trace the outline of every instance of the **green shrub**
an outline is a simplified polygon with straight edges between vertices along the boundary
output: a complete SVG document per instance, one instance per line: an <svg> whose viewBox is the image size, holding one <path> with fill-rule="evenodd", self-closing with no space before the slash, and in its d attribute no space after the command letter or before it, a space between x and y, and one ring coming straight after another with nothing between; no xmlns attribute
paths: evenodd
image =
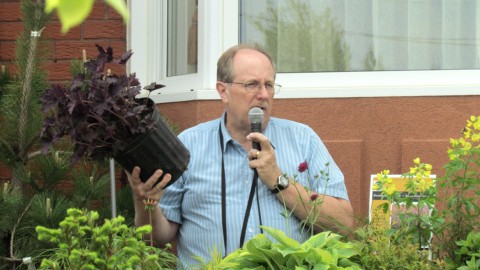
<svg viewBox="0 0 480 270"><path fill-rule="evenodd" d="M468 234L467 239L458 241L456 243L459 248L454 252L457 256L456 261L463 263L456 269L463 270L476 270L480 269L480 232L472 232Z"/></svg>
<svg viewBox="0 0 480 270"><path fill-rule="evenodd" d="M124 224L124 218L120 216L110 219L105 219L101 225L98 221L99 215L96 211L85 211L70 207L67 211L67 217L60 223L60 227L56 229L51 229L41 226L37 226L38 239L56 244L57 248L51 249L47 257L42 260L40 269L171 269L175 267L176 257L172 254L164 250L149 246L142 240L143 236L151 232L151 226L147 225L135 228L131 228Z"/></svg>
<svg viewBox="0 0 480 270"><path fill-rule="evenodd" d="M389 171L385 170L377 175L378 181L373 188L380 191L388 202L380 206L386 214L392 205L396 205L399 209L402 204L407 208L399 216L399 229L395 230L395 234L417 245L418 249L427 246L431 251L434 262L443 269L477 269L480 264L476 260L478 256L478 233L480 218L480 117L470 116L460 138L450 140L451 147L447 151L449 162L444 165L445 172L443 176L436 178L435 183L426 181L432 170L432 165L421 163L419 157L414 160L415 166L407 173L403 174L404 178L408 179L406 186L408 194L406 197L395 189L395 185L388 175ZM426 215L421 213L421 207L428 207L431 212ZM401 245L396 244L397 249L402 249Z"/></svg>
<svg viewBox="0 0 480 270"><path fill-rule="evenodd" d="M374 221L355 229L355 239L353 242L358 251L357 261L365 270L390 269L403 269L407 270L418 269L424 270L431 269L436 269L429 259L429 250L419 250L415 242L411 240L412 235L405 237L405 232L400 230L394 230L378 224Z"/></svg>

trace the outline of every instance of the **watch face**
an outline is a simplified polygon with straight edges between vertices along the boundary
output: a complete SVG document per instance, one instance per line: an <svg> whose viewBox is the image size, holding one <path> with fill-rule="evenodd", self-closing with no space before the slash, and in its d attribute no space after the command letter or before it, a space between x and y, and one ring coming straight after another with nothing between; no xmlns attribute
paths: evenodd
<svg viewBox="0 0 480 270"><path fill-rule="evenodd" d="M279 181L278 185L283 187L287 187L289 183L288 177L287 179L286 177L282 175L279 179Z"/></svg>

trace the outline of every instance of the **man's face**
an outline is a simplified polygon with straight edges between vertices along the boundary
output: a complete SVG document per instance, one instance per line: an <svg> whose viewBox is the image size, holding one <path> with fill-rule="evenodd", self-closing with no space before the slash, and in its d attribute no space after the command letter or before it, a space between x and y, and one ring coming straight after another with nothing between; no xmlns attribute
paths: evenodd
<svg viewBox="0 0 480 270"><path fill-rule="evenodd" d="M220 87L224 91L218 90L226 106L227 112L227 120L228 126L243 129L250 130L251 126L248 117L248 111L253 107L260 107L264 113L264 124L262 125L263 129L269 121L273 103L274 92L266 90L265 83L272 84L275 82L275 74L272 65L266 56L259 52L249 49L241 49L235 56L233 62L233 71L234 77L231 84L227 83L217 84L217 89ZM244 84L257 83L260 87L254 92L246 91Z"/></svg>

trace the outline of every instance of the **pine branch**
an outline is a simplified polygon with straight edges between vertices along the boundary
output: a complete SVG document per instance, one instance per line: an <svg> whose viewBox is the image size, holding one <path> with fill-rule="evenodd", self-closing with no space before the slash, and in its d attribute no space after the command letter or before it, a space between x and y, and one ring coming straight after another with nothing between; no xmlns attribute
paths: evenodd
<svg viewBox="0 0 480 270"><path fill-rule="evenodd" d="M6 154L6 153L2 151L2 158L3 156L6 160L7 159L15 157L15 152L9 144L1 137L0 138L0 149L5 150L9 153Z"/></svg>
<svg viewBox="0 0 480 270"><path fill-rule="evenodd" d="M14 249L14 242L16 230L19 225L21 220L26 213L33 201L33 199L32 198L18 219L17 222L13 228L11 235L10 244L10 257L13 259L15 259L15 257L13 253Z"/></svg>
<svg viewBox="0 0 480 270"><path fill-rule="evenodd" d="M27 63L25 71L25 75L22 81L22 94L20 104L20 110L18 130L19 142L19 153L25 153L26 151L24 143L26 136L26 130L28 118L30 96L31 92L31 85L33 74L35 71L35 61L36 53L38 42L38 38L41 34L44 28L38 30L38 29L31 31L30 40L30 44L28 54ZM35 21L39 21L41 17L41 12L40 8L35 8Z"/></svg>
<svg viewBox="0 0 480 270"><path fill-rule="evenodd" d="M19 263L23 262L23 260L21 259L16 258L12 258L8 257L0 256L0 260L8 262Z"/></svg>

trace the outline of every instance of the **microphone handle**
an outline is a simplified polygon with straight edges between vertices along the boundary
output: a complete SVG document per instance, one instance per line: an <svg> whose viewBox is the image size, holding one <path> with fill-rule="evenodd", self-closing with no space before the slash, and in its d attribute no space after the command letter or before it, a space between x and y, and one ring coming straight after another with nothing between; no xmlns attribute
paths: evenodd
<svg viewBox="0 0 480 270"><path fill-rule="evenodd" d="M252 148L254 149L258 149L256 150L261 151L261 148L260 143L253 141L252 144Z"/></svg>
<svg viewBox="0 0 480 270"><path fill-rule="evenodd" d="M254 132L261 132L261 122L257 123L251 123L251 131ZM258 149L256 150L261 151L261 147L259 143L254 141L252 141L252 148L254 149Z"/></svg>

